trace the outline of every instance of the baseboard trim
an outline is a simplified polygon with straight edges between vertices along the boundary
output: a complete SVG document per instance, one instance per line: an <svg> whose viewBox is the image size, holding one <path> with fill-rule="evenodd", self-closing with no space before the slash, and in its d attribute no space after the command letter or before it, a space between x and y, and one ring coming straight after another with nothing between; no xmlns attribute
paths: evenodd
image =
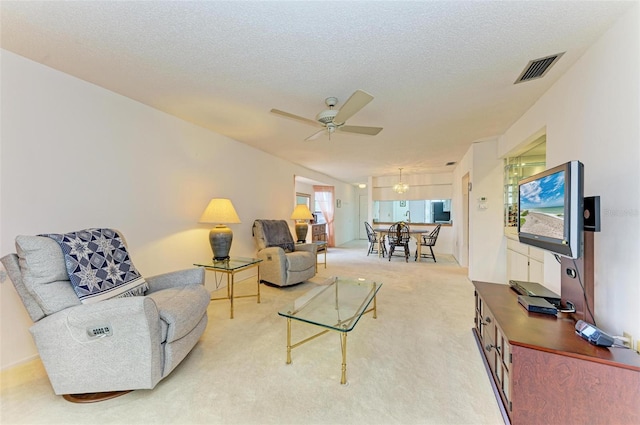
<svg viewBox="0 0 640 425"><path fill-rule="evenodd" d="M4 366L0 369L0 372L4 372L9 370L26 364L34 360L39 359L39 354L35 354L26 358L12 363Z"/></svg>

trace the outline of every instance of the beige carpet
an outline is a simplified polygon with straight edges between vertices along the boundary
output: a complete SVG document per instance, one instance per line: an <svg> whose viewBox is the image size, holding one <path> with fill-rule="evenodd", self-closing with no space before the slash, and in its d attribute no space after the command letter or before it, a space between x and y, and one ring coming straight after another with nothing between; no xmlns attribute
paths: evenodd
<svg viewBox="0 0 640 425"><path fill-rule="evenodd" d="M473 287L466 277L466 269L460 268L451 256L440 255L436 264L429 260L417 263L398 257L388 260L366 255L366 242L360 241L329 250L326 270L320 264L318 280L331 276L363 277L384 283L378 295L378 319L366 314L348 336L347 363L347 385L340 385L341 359L339 334L332 332L292 350L293 364L286 365L286 320L276 312L317 284L310 282L284 289L262 286L262 302L258 305L253 297L236 300L235 319L229 319L228 301L213 301L209 308L209 325L202 339L185 361L153 390L140 390L110 401L85 405L72 404L53 394L41 364L38 360L2 373L0 419L1 424L484 424L502 424L502 419L471 331L473 324ZM294 341L315 332L316 328L294 322L293 329ZM254 280L235 285L238 291L255 291Z"/></svg>

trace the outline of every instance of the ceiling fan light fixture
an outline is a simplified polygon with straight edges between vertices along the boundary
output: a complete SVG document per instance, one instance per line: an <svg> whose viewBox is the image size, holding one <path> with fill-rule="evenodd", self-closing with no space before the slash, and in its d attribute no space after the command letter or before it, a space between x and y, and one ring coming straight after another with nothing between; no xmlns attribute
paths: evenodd
<svg viewBox="0 0 640 425"><path fill-rule="evenodd" d="M329 124L333 122L333 120L338 113L339 111L332 109L328 109L330 110L325 110L318 113L316 117L317 121L318 121L324 124Z"/></svg>
<svg viewBox="0 0 640 425"><path fill-rule="evenodd" d="M393 186L394 193L395 192L399 194L403 194L409 190L409 186L405 183L402 182L402 168L399 168L400 172L400 175L399 182Z"/></svg>
<svg viewBox="0 0 640 425"><path fill-rule="evenodd" d="M337 126L335 124L331 123L329 123L326 128L328 133L329 140L331 140L331 136L335 131Z"/></svg>

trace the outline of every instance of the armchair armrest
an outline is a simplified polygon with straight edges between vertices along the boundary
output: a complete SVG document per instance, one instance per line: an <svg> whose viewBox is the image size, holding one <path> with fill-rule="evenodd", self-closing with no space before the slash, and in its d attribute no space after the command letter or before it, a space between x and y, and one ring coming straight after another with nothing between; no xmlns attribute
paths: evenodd
<svg viewBox="0 0 640 425"><path fill-rule="evenodd" d="M161 345L161 330L158 310L154 301L147 297L126 297L106 300L95 304L85 304L71 307L40 320L30 329L56 394L111 391L118 390L152 388L162 378ZM102 336L91 336L87 330L106 327L110 330Z"/></svg>
<svg viewBox="0 0 640 425"><path fill-rule="evenodd" d="M265 262L273 262L285 265L286 261L286 255L284 249L277 247L269 247L258 251L258 258L262 259Z"/></svg>
<svg viewBox="0 0 640 425"><path fill-rule="evenodd" d="M315 254L317 251L317 245L313 243L304 243L300 244L296 244L295 247L295 251L304 251L311 252Z"/></svg>
<svg viewBox="0 0 640 425"><path fill-rule="evenodd" d="M271 283L280 284L286 281L287 271L287 258L284 249L277 247L269 247L258 251L258 258L262 259L264 263L261 263L261 279Z"/></svg>
<svg viewBox="0 0 640 425"><path fill-rule="evenodd" d="M183 287L190 284L199 284L204 285L205 276L205 272L204 268L198 267L176 271L145 278L149 285L148 293L156 292L164 289L178 287Z"/></svg>

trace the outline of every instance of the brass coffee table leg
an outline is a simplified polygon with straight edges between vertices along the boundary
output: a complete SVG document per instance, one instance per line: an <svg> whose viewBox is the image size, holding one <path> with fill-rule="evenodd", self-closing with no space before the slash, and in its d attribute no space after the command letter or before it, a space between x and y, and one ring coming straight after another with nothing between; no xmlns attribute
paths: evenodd
<svg viewBox="0 0 640 425"><path fill-rule="evenodd" d="M287 317L287 357L286 364L291 364L291 348L292 350L291 343L291 319Z"/></svg>
<svg viewBox="0 0 640 425"><path fill-rule="evenodd" d="M341 379L340 383L344 385L347 381L346 380L346 363L347 341L347 333L345 332L341 332L341 336L342 356L342 372Z"/></svg>
<svg viewBox="0 0 640 425"><path fill-rule="evenodd" d="M376 319L377 319L377 309L376 296L374 296L373 301L373 318Z"/></svg>

